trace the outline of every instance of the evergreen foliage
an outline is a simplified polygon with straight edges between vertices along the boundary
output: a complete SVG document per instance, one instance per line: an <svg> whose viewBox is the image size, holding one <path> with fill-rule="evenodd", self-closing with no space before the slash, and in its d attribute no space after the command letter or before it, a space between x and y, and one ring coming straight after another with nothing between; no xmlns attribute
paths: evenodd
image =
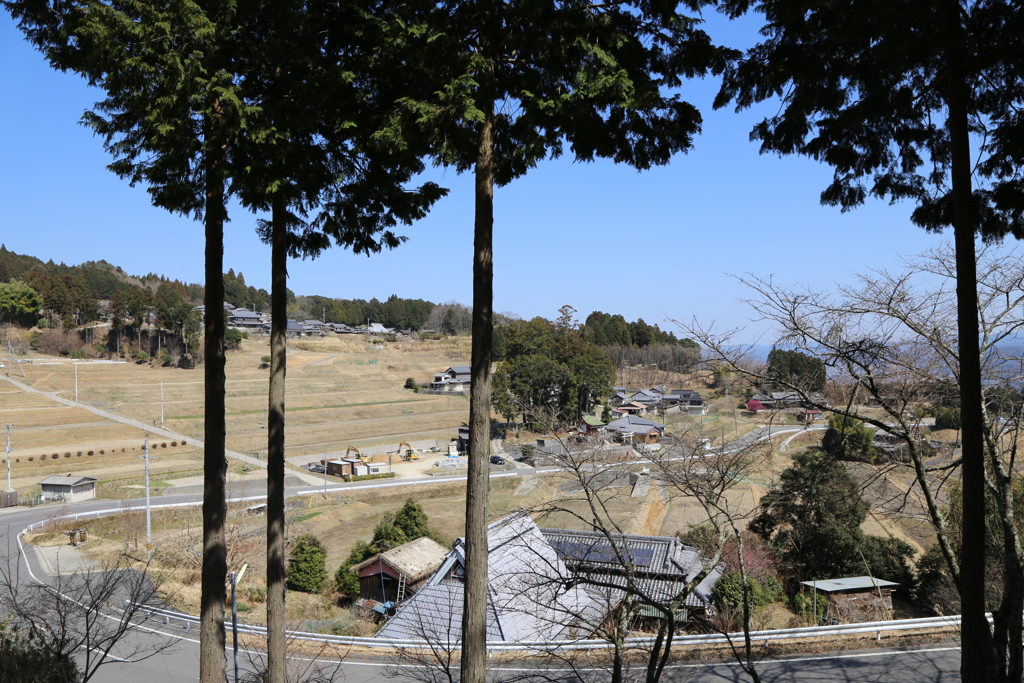
<svg viewBox="0 0 1024 683"><path fill-rule="evenodd" d="M823 361L800 351L774 348L769 352L767 360L768 366L767 375L791 386L797 387L805 391L821 391L825 389L826 373Z"/></svg>
<svg viewBox="0 0 1024 683"><path fill-rule="evenodd" d="M292 547L287 573L287 587L292 590L309 593L319 593L323 591L326 581L326 551L319 539L315 536L307 534L299 537Z"/></svg>
<svg viewBox="0 0 1024 683"><path fill-rule="evenodd" d="M24 327L32 327L38 322L42 304L42 300L38 293L26 284L16 280L9 283L0 283L0 323L10 323Z"/></svg>
<svg viewBox="0 0 1024 683"><path fill-rule="evenodd" d="M855 418L839 414L831 414L828 419L829 427L822 440L822 447L826 454L838 460L845 460L869 462L875 462L879 455L873 444L875 432L863 422Z"/></svg>
<svg viewBox="0 0 1024 683"><path fill-rule="evenodd" d="M426 536L438 541L436 534L429 529L429 519L419 504L411 499L407 500L395 514L386 513L374 530L373 540L369 543L359 541L335 573L335 587L340 593L356 598L359 594L359 578L349 569L377 554L405 543Z"/></svg>
<svg viewBox="0 0 1024 683"><path fill-rule="evenodd" d="M751 521L749 528L777 548L781 558L795 581L814 580L864 575L870 572L878 578L895 581L907 580L906 562L914 552L907 544L898 541L890 542L886 539L868 540L860 527L866 518L869 505L861 496L856 482L839 461L829 456L808 451L796 455L792 466L782 472L779 486L762 497L759 514Z"/></svg>
<svg viewBox="0 0 1024 683"><path fill-rule="evenodd" d="M610 394L614 375L612 363L599 347L588 341L586 329L579 326L572 317L573 309L565 306L556 324L539 317L528 322L514 321L504 329L505 360L495 372L492 401L496 409L510 421L521 412L531 419L533 414L543 418L546 411L560 420L574 420L591 409L595 401Z"/></svg>
<svg viewBox="0 0 1024 683"><path fill-rule="evenodd" d="M30 634L24 635L0 621L0 680L4 683L78 683L82 678L82 674L72 655L56 653Z"/></svg>

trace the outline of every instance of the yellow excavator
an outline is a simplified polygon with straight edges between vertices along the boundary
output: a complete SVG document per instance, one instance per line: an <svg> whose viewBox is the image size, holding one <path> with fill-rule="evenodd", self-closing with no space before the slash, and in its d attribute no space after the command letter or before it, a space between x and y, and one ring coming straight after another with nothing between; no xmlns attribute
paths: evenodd
<svg viewBox="0 0 1024 683"><path fill-rule="evenodd" d="M401 442L398 446L398 453L401 454L402 461L414 461L419 459L419 457L411 446L411 445L405 442ZM406 449L403 454L402 447L405 445Z"/></svg>
<svg viewBox="0 0 1024 683"><path fill-rule="evenodd" d="M345 459L348 459L350 453L354 451L356 455L359 460L365 463L370 461L370 456L364 455L360 452L358 448L350 445L347 450L345 454Z"/></svg>

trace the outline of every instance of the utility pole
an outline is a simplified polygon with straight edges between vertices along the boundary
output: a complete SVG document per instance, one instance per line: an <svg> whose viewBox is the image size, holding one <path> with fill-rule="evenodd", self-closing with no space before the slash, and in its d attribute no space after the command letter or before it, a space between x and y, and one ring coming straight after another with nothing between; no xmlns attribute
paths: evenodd
<svg viewBox="0 0 1024 683"><path fill-rule="evenodd" d="M11 454L13 450L11 446L10 435L12 424L6 424L7 436L6 448L7 472L7 486L6 491L9 492L13 490L11 484Z"/></svg>
<svg viewBox="0 0 1024 683"><path fill-rule="evenodd" d="M160 400L161 412L160 423L161 429L165 429L164 424L164 401L163 380L160 383Z"/></svg>
<svg viewBox="0 0 1024 683"><path fill-rule="evenodd" d="M234 669L234 683L238 683L239 678L238 673L239 669L238 650L238 634L237 611L237 583L241 581L247 568L247 564L243 564L242 568L236 577L235 571L230 572L231 590L232 612L233 647Z"/></svg>
<svg viewBox="0 0 1024 683"><path fill-rule="evenodd" d="M146 515L147 561L151 561L153 555L151 522L150 485L150 468L149 461L151 457L149 453L148 439L144 441L144 455L140 457L145 461L145 487Z"/></svg>

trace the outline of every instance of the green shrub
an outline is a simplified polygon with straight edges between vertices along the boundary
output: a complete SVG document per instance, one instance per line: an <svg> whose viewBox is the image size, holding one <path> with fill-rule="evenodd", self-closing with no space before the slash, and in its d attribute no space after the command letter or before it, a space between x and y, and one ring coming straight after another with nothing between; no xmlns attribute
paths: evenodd
<svg viewBox="0 0 1024 683"><path fill-rule="evenodd" d="M344 475L343 478L346 482L361 481L378 479L391 478L396 476L394 472L387 473L383 473L353 476L351 475Z"/></svg>
<svg viewBox="0 0 1024 683"><path fill-rule="evenodd" d="M78 349L71 352L70 357L73 359L85 359L86 355L85 351L81 349Z"/></svg>
<svg viewBox="0 0 1024 683"><path fill-rule="evenodd" d="M261 362L269 364L273 358L269 355L264 355L262 356L261 357Z"/></svg>
<svg viewBox="0 0 1024 683"><path fill-rule="evenodd" d="M743 607L743 584L737 571L726 571L716 584L713 590L713 599L721 606ZM781 585L773 578L769 578L762 583L748 577L747 582L749 603L752 611L761 609L775 601L779 598L782 592Z"/></svg>
<svg viewBox="0 0 1024 683"><path fill-rule="evenodd" d="M935 427L938 429L946 429L961 430L961 414L959 409L949 408L938 406L933 411L935 418Z"/></svg>
<svg viewBox="0 0 1024 683"><path fill-rule="evenodd" d="M292 548L286 579L287 587L292 590L309 593L318 593L323 591L326 583L326 551L318 538L312 535L303 535L296 540Z"/></svg>
<svg viewBox="0 0 1024 683"><path fill-rule="evenodd" d="M136 360L141 361L145 361L149 359L149 356L147 352L140 350L135 353Z"/></svg>
<svg viewBox="0 0 1024 683"><path fill-rule="evenodd" d="M24 634L0 621L0 680L13 683L25 682L60 681L67 683L75 683L82 679L82 674L73 656L59 652L54 652L42 638L29 633Z"/></svg>
<svg viewBox="0 0 1024 683"><path fill-rule="evenodd" d="M93 345L94 352L101 356L107 353L106 347L103 344L97 343Z"/></svg>
<svg viewBox="0 0 1024 683"><path fill-rule="evenodd" d="M411 376L405 380L404 388L409 390L418 391L419 387L418 383Z"/></svg>

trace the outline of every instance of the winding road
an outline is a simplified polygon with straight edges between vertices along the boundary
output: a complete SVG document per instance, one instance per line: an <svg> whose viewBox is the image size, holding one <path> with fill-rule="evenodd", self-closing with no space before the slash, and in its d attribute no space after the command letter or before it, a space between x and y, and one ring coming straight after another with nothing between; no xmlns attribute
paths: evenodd
<svg viewBox="0 0 1024 683"><path fill-rule="evenodd" d="M831 653L822 655L786 657L762 660L756 665L762 682L796 681L800 683L859 681L941 682L959 680L959 646L950 643L915 648ZM140 663L124 664L114 660L103 666L92 680L97 683L184 683L198 680L198 631L185 631L179 626L163 626L147 622L138 626L135 637L174 641L174 647ZM31 546L23 551L17 537L24 528L55 515L57 506L0 510L0 545L7 558L17 558L26 581L33 577L44 582L50 578L48 565ZM414 664L396 665L383 657L371 659L349 657L340 665L346 682L361 683L391 677L425 680L424 672ZM673 682L690 681L701 683L750 680L736 663L727 662L671 665L662 680ZM557 662L536 662L524 664L496 663L488 669L494 680L580 680L571 670L560 668ZM53 392L43 392L16 380L3 377L25 391L44 395L57 402L85 408L98 415L167 437L185 437L109 411L66 399ZM65 506L60 509L72 514L117 512L127 505L144 505L144 499L125 501L94 500ZM341 492L359 488L396 488L439 483L437 478L424 478L381 483L369 482L326 486L326 492ZM803 431L792 427L760 427L730 445L730 451L784 432ZM201 505L201 494L160 495L159 504ZM286 496L324 494L324 485L287 489ZM266 463L240 453L228 453L230 457L264 468ZM601 681L609 678L603 669L584 671L587 680ZM495 472L492 478L520 476L520 472ZM465 481L465 476L444 477L441 481ZM320 480L303 473L305 480L311 484ZM536 474L557 469L545 468L529 472ZM202 440L190 439L201 447ZM235 500L253 500L261 496Z"/></svg>

